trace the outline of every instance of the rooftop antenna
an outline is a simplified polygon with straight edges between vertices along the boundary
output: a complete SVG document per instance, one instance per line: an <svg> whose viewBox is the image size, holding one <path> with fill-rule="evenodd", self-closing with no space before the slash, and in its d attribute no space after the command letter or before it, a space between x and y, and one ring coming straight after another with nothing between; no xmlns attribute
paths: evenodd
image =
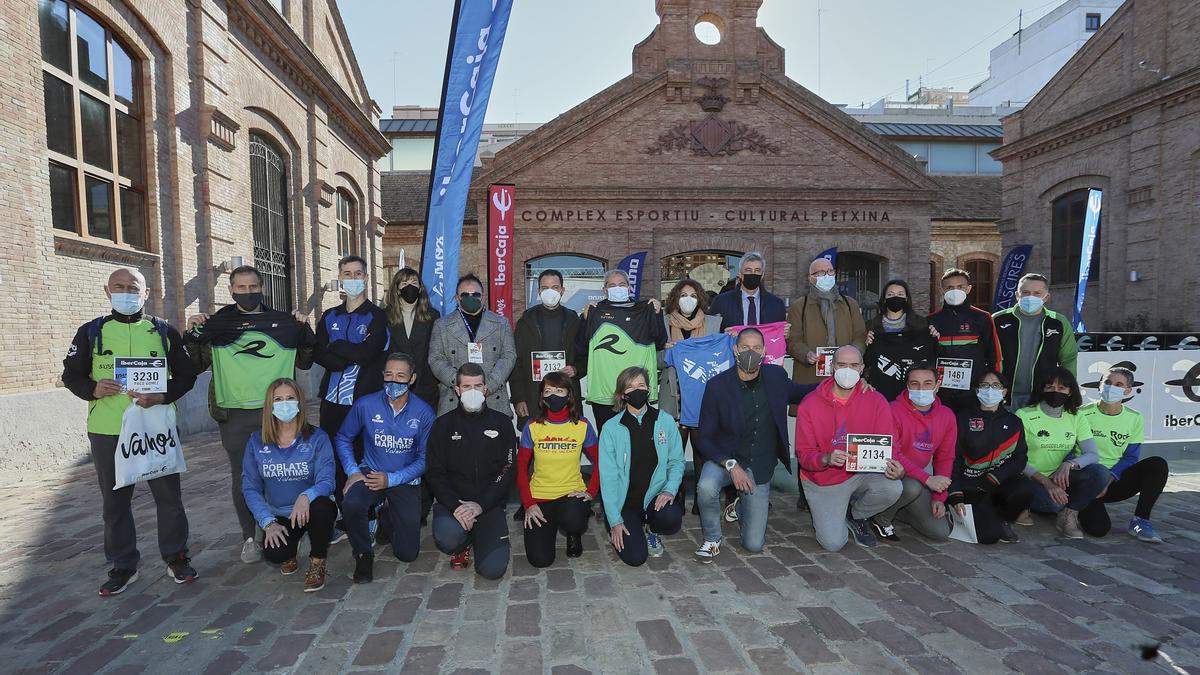
<svg viewBox="0 0 1200 675"><path fill-rule="evenodd" d="M1022 40L1023 28L1023 9L1019 10L1018 23L1018 29L1017 33L1018 39L1018 55L1022 54L1021 53Z"/></svg>

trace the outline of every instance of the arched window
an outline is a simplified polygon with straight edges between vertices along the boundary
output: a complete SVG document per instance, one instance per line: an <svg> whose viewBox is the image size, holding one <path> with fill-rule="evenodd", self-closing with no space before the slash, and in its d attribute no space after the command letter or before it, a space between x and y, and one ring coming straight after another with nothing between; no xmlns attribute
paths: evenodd
<svg viewBox="0 0 1200 675"><path fill-rule="evenodd" d="M845 294L856 299L860 306L865 319L868 323L879 313L878 306L882 282L884 258L869 253L855 252L838 252L836 276L839 288Z"/></svg>
<svg viewBox="0 0 1200 675"><path fill-rule="evenodd" d="M986 311L991 311L994 291L995 269L992 261L985 259L974 259L966 262L963 267L968 273L972 282L972 293L967 297L970 304Z"/></svg>
<svg viewBox="0 0 1200 675"><path fill-rule="evenodd" d="M706 250L681 253L661 258L661 287L658 295L659 299L665 299L676 283L683 279L688 278L698 281L706 291L717 293L732 287L732 281L739 273L738 267L742 253L732 251Z"/></svg>
<svg viewBox="0 0 1200 675"><path fill-rule="evenodd" d="M339 189L336 194L335 205L337 237L339 258L357 253L355 234L356 230L357 210L356 202L347 191Z"/></svg>
<svg viewBox="0 0 1200 675"><path fill-rule="evenodd" d="M64 0L38 0L52 219L53 228L141 249L149 248L146 229L143 154L143 112L139 92L140 66L111 32L85 11Z"/></svg>
<svg viewBox="0 0 1200 675"><path fill-rule="evenodd" d="M593 299L599 296L607 261L599 258L574 254L551 254L527 260L525 264L526 292L526 305L531 306L538 302L538 276L547 269L556 269L563 275L564 289L562 304L567 307L579 311Z"/></svg>
<svg viewBox="0 0 1200 675"><path fill-rule="evenodd" d="M289 312L292 308L292 300L290 276L290 257L287 166L283 154L271 140L257 133L250 133L250 166L254 263L263 277L263 292L267 304L275 309Z"/></svg>
<svg viewBox="0 0 1200 675"><path fill-rule="evenodd" d="M1051 256L1051 282L1055 284L1073 284L1077 281L1080 262L1085 218L1089 189L1080 189L1068 193L1055 200L1052 205ZM1101 217L1093 250L1089 279L1098 279L1101 237L1103 233Z"/></svg>

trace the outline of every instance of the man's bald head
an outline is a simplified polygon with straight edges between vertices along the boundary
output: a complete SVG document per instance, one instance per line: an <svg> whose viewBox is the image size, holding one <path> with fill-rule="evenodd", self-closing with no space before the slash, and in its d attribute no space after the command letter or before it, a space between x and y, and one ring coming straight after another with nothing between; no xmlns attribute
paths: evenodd
<svg viewBox="0 0 1200 675"><path fill-rule="evenodd" d="M136 283L138 290L143 290L147 288L145 277L140 271L132 268L123 267L115 270L111 273L108 281L108 285L110 289L115 283L124 287L129 287ZM116 292L131 292L122 290Z"/></svg>
<svg viewBox="0 0 1200 675"><path fill-rule="evenodd" d="M819 257L814 260L810 263L809 272L810 275L814 275L818 272L829 271L834 269L833 265L827 258Z"/></svg>
<svg viewBox="0 0 1200 675"><path fill-rule="evenodd" d="M861 353L858 348L852 345L845 345L838 348L834 355L834 363L835 369L847 367L861 370L863 366L863 358Z"/></svg>

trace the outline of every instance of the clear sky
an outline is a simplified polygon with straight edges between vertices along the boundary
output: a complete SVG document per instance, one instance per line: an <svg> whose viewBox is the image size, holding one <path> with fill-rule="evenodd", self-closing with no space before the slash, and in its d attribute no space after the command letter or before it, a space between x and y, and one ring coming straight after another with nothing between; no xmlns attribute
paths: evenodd
<svg viewBox="0 0 1200 675"><path fill-rule="evenodd" d="M906 77L914 91L920 78L929 86L967 89L987 76L988 51L1016 32L1018 11L1023 9L1025 26L1053 9L1060 0L764 0L758 23L785 49L786 75L834 103L868 104L882 97L903 98ZM632 50L657 24L653 0L516 0L487 114L487 122L546 122L631 73ZM438 105L454 0L337 0L371 94L388 117L393 104ZM818 74L818 3L820 10L820 70Z"/></svg>

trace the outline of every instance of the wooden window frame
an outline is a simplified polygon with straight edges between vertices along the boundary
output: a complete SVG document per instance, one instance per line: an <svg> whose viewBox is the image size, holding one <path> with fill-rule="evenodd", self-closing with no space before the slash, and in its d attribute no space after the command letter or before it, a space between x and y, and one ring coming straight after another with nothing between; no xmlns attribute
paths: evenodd
<svg viewBox="0 0 1200 675"><path fill-rule="evenodd" d="M337 233L337 241L338 259L344 258L349 255L357 255L357 201L346 189L338 189L335 194L334 209L335 228ZM343 204L345 204L347 218L343 220L342 211ZM345 247L343 250L343 237L345 237Z"/></svg>

